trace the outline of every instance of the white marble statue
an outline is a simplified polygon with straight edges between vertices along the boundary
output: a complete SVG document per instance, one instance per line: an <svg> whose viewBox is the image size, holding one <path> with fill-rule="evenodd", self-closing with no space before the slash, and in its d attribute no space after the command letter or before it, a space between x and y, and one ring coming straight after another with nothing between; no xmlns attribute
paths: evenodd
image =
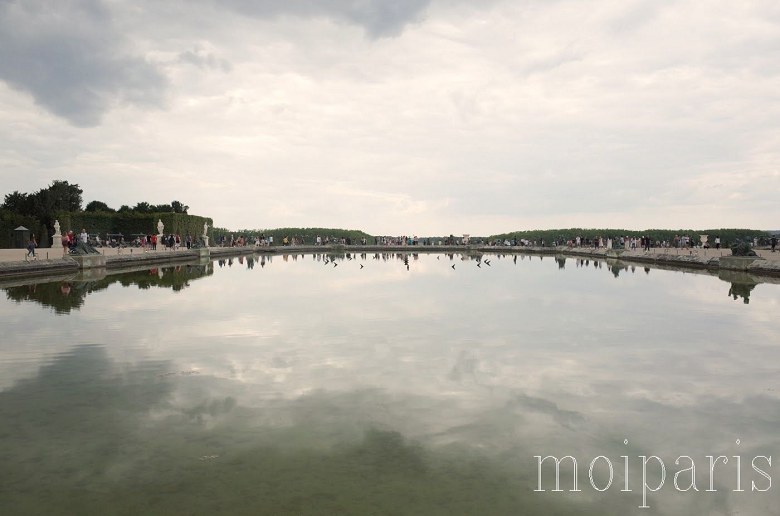
<svg viewBox="0 0 780 516"><path fill-rule="evenodd" d="M163 235L164 225L162 222L160 218L157 223L158 235Z"/></svg>
<svg viewBox="0 0 780 516"><path fill-rule="evenodd" d="M58 220L55 220L54 227L54 233L52 239L52 243L51 247L52 249L56 248L60 248L62 245L62 239L61 228Z"/></svg>
<svg viewBox="0 0 780 516"><path fill-rule="evenodd" d="M208 224L204 223L202 239L203 239L203 243L205 247L209 247L209 237L207 236Z"/></svg>

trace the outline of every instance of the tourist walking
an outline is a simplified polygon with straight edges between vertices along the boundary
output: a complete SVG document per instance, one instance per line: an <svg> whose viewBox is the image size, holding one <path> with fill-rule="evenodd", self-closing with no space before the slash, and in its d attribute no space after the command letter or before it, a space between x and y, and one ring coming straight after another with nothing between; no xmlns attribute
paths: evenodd
<svg viewBox="0 0 780 516"><path fill-rule="evenodd" d="M83 244L86 244L88 240L88 235L84 227L80 235L80 239Z"/></svg>
<svg viewBox="0 0 780 516"><path fill-rule="evenodd" d="M777 242L778 240L776 236L773 236L770 241L771 247L771 252L773 252L773 254L776 250Z"/></svg>
<svg viewBox="0 0 780 516"><path fill-rule="evenodd" d="M37 247L37 243L34 234L31 234L27 247L28 251L26 258L29 258L31 255L34 259L36 257L35 252L35 248Z"/></svg>

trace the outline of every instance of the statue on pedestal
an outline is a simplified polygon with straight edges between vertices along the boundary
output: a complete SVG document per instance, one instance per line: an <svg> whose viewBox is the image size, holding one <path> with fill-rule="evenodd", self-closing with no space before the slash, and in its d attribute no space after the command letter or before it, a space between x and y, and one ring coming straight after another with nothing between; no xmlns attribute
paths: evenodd
<svg viewBox="0 0 780 516"><path fill-rule="evenodd" d="M54 234L52 240L52 248L58 248L62 247L62 237L60 224L58 220L55 220L54 227Z"/></svg>
<svg viewBox="0 0 780 516"><path fill-rule="evenodd" d="M159 236L163 235L164 225L161 220L162 219L159 219L157 225L158 232L158 236Z"/></svg>
<svg viewBox="0 0 780 516"><path fill-rule="evenodd" d="M209 238L207 235L208 225L206 221L204 224L202 238L204 247L208 247L209 245Z"/></svg>

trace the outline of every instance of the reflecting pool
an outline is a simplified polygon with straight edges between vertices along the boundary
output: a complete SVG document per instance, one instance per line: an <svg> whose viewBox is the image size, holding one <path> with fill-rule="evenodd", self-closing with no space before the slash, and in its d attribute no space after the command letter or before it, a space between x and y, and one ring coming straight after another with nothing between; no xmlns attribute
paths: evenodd
<svg viewBox="0 0 780 516"><path fill-rule="evenodd" d="M11 515L105 514L138 515L307 515L766 514L780 499L757 469L774 476L765 459L780 450L780 285L742 276L643 268L622 263L559 257L385 253L377 255L296 255L242 258L85 278L18 280L0 283L0 513ZM665 484L655 492L643 488L643 457L656 456L665 463ZM560 492L555 492L554 463L546 461L540 493L536 456L576 457L578 490L574 493L571 460L561 461ZM645 484L654 489L662 480L659 461L647 459ZM695 462L695 488L682 492L693 480L681 455ZM730 458L711 467L709 456Z"/></svg>

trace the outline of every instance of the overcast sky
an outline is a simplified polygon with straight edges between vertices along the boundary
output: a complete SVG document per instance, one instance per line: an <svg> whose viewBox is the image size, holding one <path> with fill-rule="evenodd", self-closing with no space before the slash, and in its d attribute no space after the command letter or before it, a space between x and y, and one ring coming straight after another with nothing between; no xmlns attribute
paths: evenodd
<svg viewBox="0 0 780 516"><path fill-rule="evenodd" d="M111 205L181 201L227 228L322 226L357 228L376 234L488 234L520 229L581 226L648 227L733 227L780 228L780 1L716 1L288 0L92 1L0 0L0 193L36 190L59 178L80 184L86 202L97 198Z"/></svg>

